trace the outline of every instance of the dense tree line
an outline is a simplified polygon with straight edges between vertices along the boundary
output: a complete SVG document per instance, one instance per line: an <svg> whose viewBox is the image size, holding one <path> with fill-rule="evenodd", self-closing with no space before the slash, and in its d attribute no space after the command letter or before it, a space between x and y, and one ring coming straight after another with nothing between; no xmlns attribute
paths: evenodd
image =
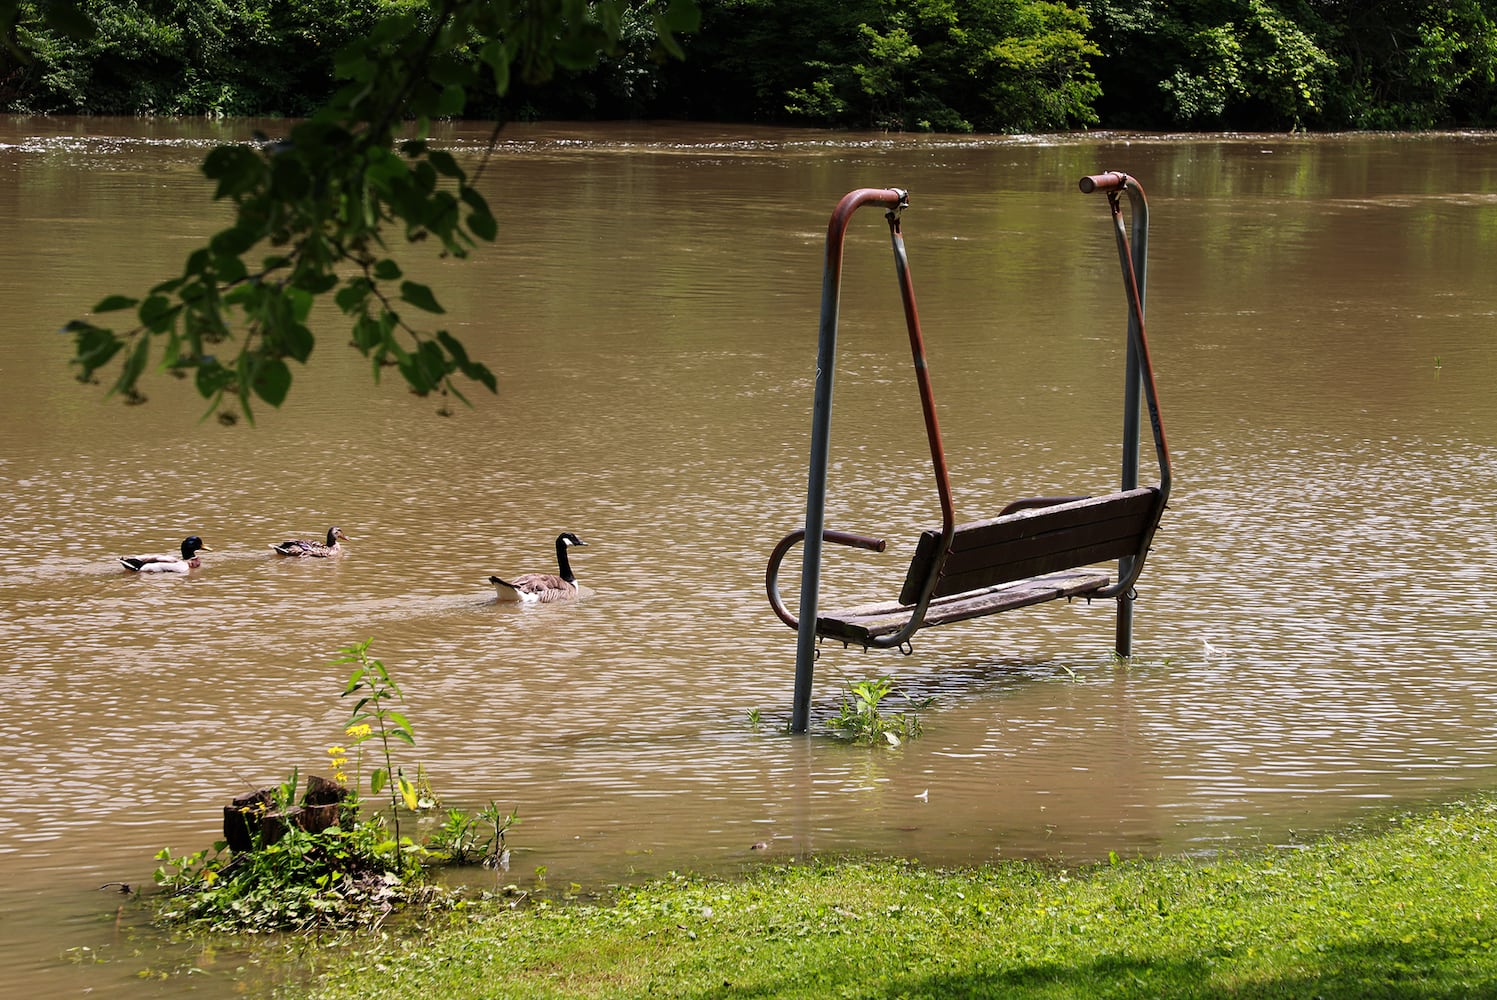
<svg viewBox="0 0 1497 1000"><path fill-rule="evenodd" d="M653 20L662 0L627 3L611 54L594 68L558 73L544 83L512 85L502 98L471 100L461 113L471 117L595 118L652 117L950 131L1030 131L1095 126L1286 129L1412 128L1497 125L1497 0L745 0L699 0L701 29L680 39L686 59L660 61L655 55ZM0 103L11 112L206 115L304 115L334 92L335 52L393 10L430 16L425 0L76 0L94 30L85 37L70 36L41 21L48 0L24 1L0 60Z"/></svg>

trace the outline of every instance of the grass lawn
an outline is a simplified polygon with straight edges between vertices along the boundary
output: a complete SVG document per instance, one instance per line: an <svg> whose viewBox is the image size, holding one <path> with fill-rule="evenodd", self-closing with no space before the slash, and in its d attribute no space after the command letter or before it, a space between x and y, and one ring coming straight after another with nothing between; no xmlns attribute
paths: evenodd
<svg viewBox="0 0 1497 1000"><path fill-rule="evenodd" d="M940 871L898 861L819 863L766 868L742 880L681 877L621 890L607 906L530 902L519 907L479 904L418 941L371 937L332 957L312 995L319 998L756 997L1075 997L1425 998L1497 996L1497 802L1482 800L1382 823L1378 829L1296 850L1269 849L1210 860L1131 861L1077 869L1019 863Z"/></svg>

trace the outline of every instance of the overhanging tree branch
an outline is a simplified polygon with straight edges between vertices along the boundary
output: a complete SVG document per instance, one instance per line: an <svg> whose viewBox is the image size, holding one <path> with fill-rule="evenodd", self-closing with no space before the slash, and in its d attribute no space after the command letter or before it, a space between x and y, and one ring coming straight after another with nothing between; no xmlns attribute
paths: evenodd
<svg viewBox="0 0 1497 1000"><path fill-rule="evenodd" d="M206 156L201 169L215 185L214 198L234 205L234 222L188 256L181 275L156 285L143 296L110 295L95 305L92 317L68 322L79 380L94 382L105 371L116 372L109 393L134 404L145 400L139 384L152 363L176 376L190 376L221 422L253 417L253 400L280 407L293 384L289 361L306 363L317 341L307 322L315 300L330 295L349 323L351 345L370 360L376 381L384 367L395 367L415 394L463 397L455 380L461 376L496 392L496 377L447 330L427 325L446 311L432 288L407 278L390 245L436 243L438 256L461 258L498 235L498 221L471 177L450 153L429 145L432 122L460 116L474 87L490 86L503 95L512 77L539 83L559 68L587 68L617 43L625 0L446 0L423 8L398 8L380 18L369 35L340 52L335 65L344 85L319 111L279 140L217 146ZM695 0L652 2L661 49L680 55L673 33L696 29ZM0 25L14 25L17 0L0 0ZM134 318L118 331L100 318L129 311Z"/></svg>

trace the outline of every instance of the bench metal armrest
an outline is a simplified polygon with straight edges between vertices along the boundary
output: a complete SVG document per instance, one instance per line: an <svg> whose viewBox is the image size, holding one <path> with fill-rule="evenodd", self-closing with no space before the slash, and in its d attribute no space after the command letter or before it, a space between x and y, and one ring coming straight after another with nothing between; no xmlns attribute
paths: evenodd
<svg viewBox="0 0 1497 1000"><path fill-rule="evenodd" d="M789 533L776 545L769 558L765 580L768 599L777 617L792 629L798 629L800 620L786 608L779 591L778 580L780 565L790 549L804 540L806 532L803 528ZM822 532L822 541L879 552L885 551L886 543L884 539L827 529Z"/></svg>

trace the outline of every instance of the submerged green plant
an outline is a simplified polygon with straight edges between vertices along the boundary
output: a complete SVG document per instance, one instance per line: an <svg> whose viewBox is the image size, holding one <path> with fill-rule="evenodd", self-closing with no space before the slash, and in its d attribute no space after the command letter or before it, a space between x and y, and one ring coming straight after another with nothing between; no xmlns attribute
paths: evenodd
<svg viewBox="0 0 1497 1000"><path fill-rule="evenodd" d="M842 701L838 715L828 721L828 725L840 735L852 742L871 744L882 742L898 747L904 740L918 736L922 728L921 720L913 709L927 707L932 699L924 699L917 703L904 696L912 709L897 713L890 713L881 708L883 701L896 691L895 681L887 676L847 683L847 692Z"/></svg>
<svg viewBox="0 0 1497 1000"><path fill-rule="evenodd" d="M504 814L493 800L488 805L475 814L470 814L458 809L449 810L445 820L431 836L426 846L435 856L457 865L479 863L492 868L508 868L508 851L505 841L506 832L518 821L517 809Z"/></svg>
<svg viewBox="0 0 1497 1000"><path fill-rule="evenodd" d="M508 870L509 852L505 840L506 833L518 820L517 808L513 809L507 814L501 813L496 803L491 800L488 806L479 812L479 818L488 823L492 833L488 836L485 847L486 851L483 861L485 867Z"/></svg>

